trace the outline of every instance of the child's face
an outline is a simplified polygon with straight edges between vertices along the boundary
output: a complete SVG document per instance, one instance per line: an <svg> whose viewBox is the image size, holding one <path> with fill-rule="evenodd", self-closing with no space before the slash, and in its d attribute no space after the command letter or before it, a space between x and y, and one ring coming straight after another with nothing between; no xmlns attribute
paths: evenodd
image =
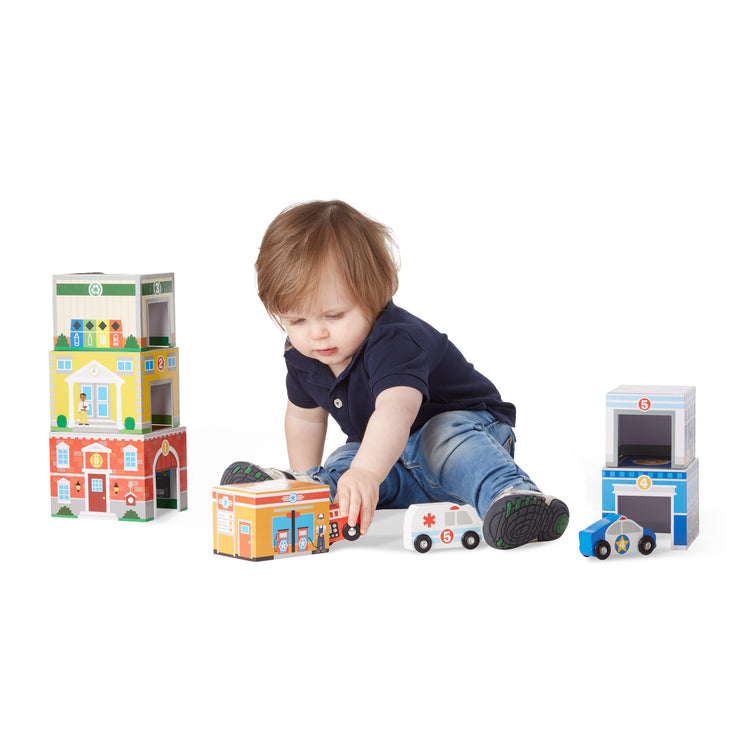
<svg viewBox="0 0 750 750"><path fill-rule="evenodd" d="M372 324L362 310L351 298L340 280L338 272L333 271L322 278L316 296L301 305L302 309L289 311L280 317L293 347L302 354L317 360L328 366L334 375L338 376L348 365L353 356L370 333Z"/></svg>

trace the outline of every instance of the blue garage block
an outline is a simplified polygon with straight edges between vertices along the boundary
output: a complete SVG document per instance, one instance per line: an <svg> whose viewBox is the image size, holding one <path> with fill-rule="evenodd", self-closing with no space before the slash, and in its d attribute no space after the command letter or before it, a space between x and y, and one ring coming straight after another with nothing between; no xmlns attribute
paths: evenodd
<svg viewBox="0 0 750 750"><path fill-rule="evenodd" d="M634 459L615 469L606 466L602 472L602 513L618 513L628 517L658 533L670 533L673 549L686 549L698 535L699 479L699 468L698 459L694 459L685 469L672 469L668 461L658 461L651 459Z"/></svg>

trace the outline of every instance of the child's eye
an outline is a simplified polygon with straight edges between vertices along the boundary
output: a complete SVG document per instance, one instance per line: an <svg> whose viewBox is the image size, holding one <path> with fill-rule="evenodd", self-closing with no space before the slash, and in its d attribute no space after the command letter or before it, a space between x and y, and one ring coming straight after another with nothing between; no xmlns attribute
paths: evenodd
<svg viewBox="0 0 750 750"><path fill-rule="evenodd" d="M302 318L298 318L300 319L290 319L286 321L286 325L291 326L299 325L303 323L304 319Z"/></svg>
<svg viewBox="0 0 750 750"><path fill-rule="evenodd" d="M326 317L327 318L331 320L336 320L340 319L343 315L343 313L330 313L332 314L327 314Z"/></svg>

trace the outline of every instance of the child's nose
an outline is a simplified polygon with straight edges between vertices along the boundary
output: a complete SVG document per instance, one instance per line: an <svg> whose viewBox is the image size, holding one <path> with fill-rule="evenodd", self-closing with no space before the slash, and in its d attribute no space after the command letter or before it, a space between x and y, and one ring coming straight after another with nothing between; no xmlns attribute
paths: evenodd
<svg viewBox="0 0 750 750"><path fill-rule="evenodd" d="M311 334L314 339L319 339L326 338L328 335L327 327L324 321L315 322L312 327L312 332Z"/></svg>

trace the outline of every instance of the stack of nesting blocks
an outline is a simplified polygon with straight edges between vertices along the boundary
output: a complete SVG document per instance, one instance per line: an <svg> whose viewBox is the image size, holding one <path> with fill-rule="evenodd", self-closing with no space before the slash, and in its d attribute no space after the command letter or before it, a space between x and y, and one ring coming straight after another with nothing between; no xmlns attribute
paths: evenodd
<svg viewBox="0 0 750 750"><path fill-rule="evenodd" d="M698 460L695 455L695 388L691 386L640 386L624 385L608 392L606 404L606 464L602 472L602 513L617 512L656 532L670 533L672 549L687 549L697 536L699 529L699 499Z"/></svg>
<svg viewBox="0 0 750 750"><path fill-rule="evenodd" d="M153 520L159 508L187 509L186 429L180 426L179 393L179 352L176 345L174 273L146 275L73 274L53 276L54 325L53 348L49 355L50 427L49 439L52 516L69 518L82 517L139 521Z"/></svg>

